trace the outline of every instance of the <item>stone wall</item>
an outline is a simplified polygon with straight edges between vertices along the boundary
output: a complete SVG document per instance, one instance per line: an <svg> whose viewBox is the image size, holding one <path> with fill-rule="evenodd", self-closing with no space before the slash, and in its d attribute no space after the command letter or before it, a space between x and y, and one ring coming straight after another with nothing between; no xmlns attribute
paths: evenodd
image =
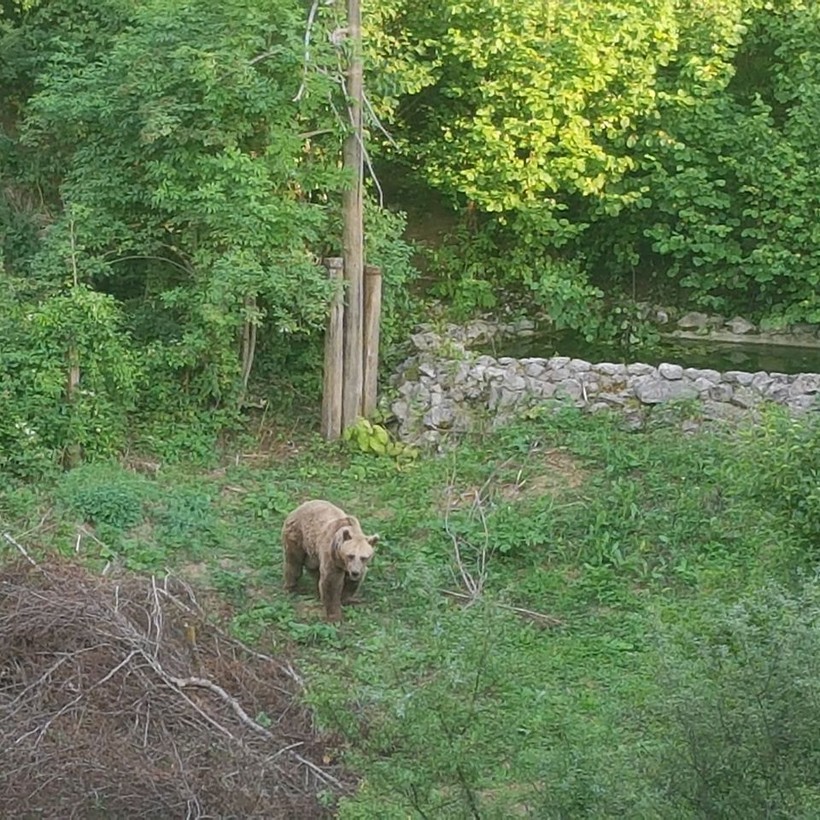
<svg viewBox="0 0 820 820"><path fill-rule="evenodd" d="M689 312L672 323L670 319L670 311L662 309L650 309L649 315L662 330L667 331L661 334L667 338L694 339L721 342L742 342L746 344L761 344L785 346L820 347L820 326L812 324L800 323L776 330L767 331L743 317L737 316L729 320L719 315L709 315L699 312Z"/></svg>
<svg viewBox="0 0 820 820"><path fill-rule="evenodd" d="M524 410L545 402L564 403L595 412L614 409L624 413L625 423L640 428L649 408L677 400L697 400L704 420L737 418L766 402L780 403L796 413L820 410L820 374L787 375L779 373L728 371L688 368L674 365L594 363L566 357L512 359L470 354L461 344L452 341L440 348L416 339L417 354L403 362L391 379L398 396L392 403L392 410L399 422L399 436L404 440L435 443L448 433L469 431L482 418L498 423Z"/></svg>

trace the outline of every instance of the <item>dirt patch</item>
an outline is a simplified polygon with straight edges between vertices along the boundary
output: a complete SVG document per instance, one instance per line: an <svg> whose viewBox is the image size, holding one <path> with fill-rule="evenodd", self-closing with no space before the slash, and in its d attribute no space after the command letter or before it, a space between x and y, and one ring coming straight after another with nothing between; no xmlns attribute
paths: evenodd
<svg viewBox="0 0 820 820"><path fill-rule="evenodd" d="M531 477L523 479L520 491L524 497L533 497L546 494L554 494L579 487L588 479L589 472L579 464L575 457L563 449L552 449L544 452L540 460L534 460L530 467Z"/></svg>
<svg viewBox="0 0 820 820"><path fill-rule="evenodd" d="M0 772L0 816L121 817L331 817L328 800L353 790L355 779L337 766L330 766L332 739L314 733L310 713L300 705L301 679L286 659L267 656L249 649L211 624L189 585L173 576L159 580L128 575L98 577L68 561L53 559L36 566L23 562L0 569L0 743L4 760Z"/></svg>
<svg viewBox="0 0 820 820"><path fill-rule="evenodd" d="M304 448L305 444L304 440L300 440L300 425L296 422L287 428L270 422L267 418L267 414L263 411L255 418L249 419L247 430L255 430L250 448L247 444L247 440L222 443L223 461L228 465L237 466L241 464L259 466L278 463L298 456Z"/></svg>
<svg viewBox="0 0 820 820"><path fill-rule="evenodd" d="M442 506L451 511L476 505L487 500L516 501L547 495L558 495L581 486L588 478L589 472L579 464L575 457L563 449L558 448L532 454L524 465L520 466L514 480L504 480L499 476L491 477L484 485L465 488L450 487L445 491ZM512 465L508 465L507 476Z"/></svg>

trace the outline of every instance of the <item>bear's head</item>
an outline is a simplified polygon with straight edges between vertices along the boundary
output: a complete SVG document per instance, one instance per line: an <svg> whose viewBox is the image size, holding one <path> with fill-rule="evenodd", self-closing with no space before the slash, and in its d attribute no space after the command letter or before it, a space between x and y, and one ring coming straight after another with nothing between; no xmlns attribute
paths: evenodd
<svg viewBox="0 0 820 820"><path fill-rule="evenodd" d="M363 578L368 564L374 552L374 545L380 540L378 535L365 536L358 527L344 526L335 534L333 541L333 551L339 564L344 567L346 575L353 581L358 581Z"/></svg>

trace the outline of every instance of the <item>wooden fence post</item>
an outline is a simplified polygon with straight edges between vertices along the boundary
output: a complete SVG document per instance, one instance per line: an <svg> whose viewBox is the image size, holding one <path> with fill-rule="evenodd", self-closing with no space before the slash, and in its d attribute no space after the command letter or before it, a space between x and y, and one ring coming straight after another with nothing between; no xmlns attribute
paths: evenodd
<svg viewBox="0 0 820 820"><path fill-rule="evenodd" d="M69 413L73 415L77 412L74 406L77 402L81 375L79 355L77 346L72 342L69 346L68 353L68 377L65 395L69 409ZM75 442L68 442L63 455L63 463L66 468L72 469L80 465L82 461L82 448L80 444ZM74 425L69 425L70 430Z"/></svg>
<svg viewBox="0 0 820 820"><path fill-rule="evenodd" d="M325 338L321 430L322 436L327 440L334 440L340 437L342 429L343 341L344 313L343 286L343 260L337 256L323 260L334 288L334 293L331 301Z"/></svg>
<svg viewBox="0 0 820 820"><path fill-rule="evenodd" d="M364 269L364 339L363 392L363 416L368 417L372 414L376 407L378 391L378 381L380 322L382 291L382 275L379 267L367 264Z"/></svg>

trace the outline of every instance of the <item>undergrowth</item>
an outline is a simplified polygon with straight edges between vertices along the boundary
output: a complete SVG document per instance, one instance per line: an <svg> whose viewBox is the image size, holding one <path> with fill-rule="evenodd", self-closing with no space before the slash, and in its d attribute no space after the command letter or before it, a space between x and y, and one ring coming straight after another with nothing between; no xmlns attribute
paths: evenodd
<svg viewBox="0 0 820 820"><path fill-rule="evenodd" d="M465 440L447 454L404 462L310 439L297 442L289 456L266 460L235 458L210 473L172 465L146 477L116 465L88 466L64 475L51 488L9 487L0 495L2 526L31 548L75 552L88 561L156 572L171 566L186 574L229 616L235 635L295 656L307 681L306 697L320 725L342 736L344 760L365 778L357 794L340 805L341 818L582 817L811 817L820 811L820 761L815 740L820 730L817 501L820 454L817 420L791 421L776 411L740 431L721 428L683 436L677 426L649 425L642 433L624 430L617 417L588 417L569 411L532 418L476 440ZM383 536L363 591L364 605L347 607L342 627L326 625L308 584L294 599L281 592L279 528L288 510L309 497L326 497L360 517L365 528Z"/></svg>

